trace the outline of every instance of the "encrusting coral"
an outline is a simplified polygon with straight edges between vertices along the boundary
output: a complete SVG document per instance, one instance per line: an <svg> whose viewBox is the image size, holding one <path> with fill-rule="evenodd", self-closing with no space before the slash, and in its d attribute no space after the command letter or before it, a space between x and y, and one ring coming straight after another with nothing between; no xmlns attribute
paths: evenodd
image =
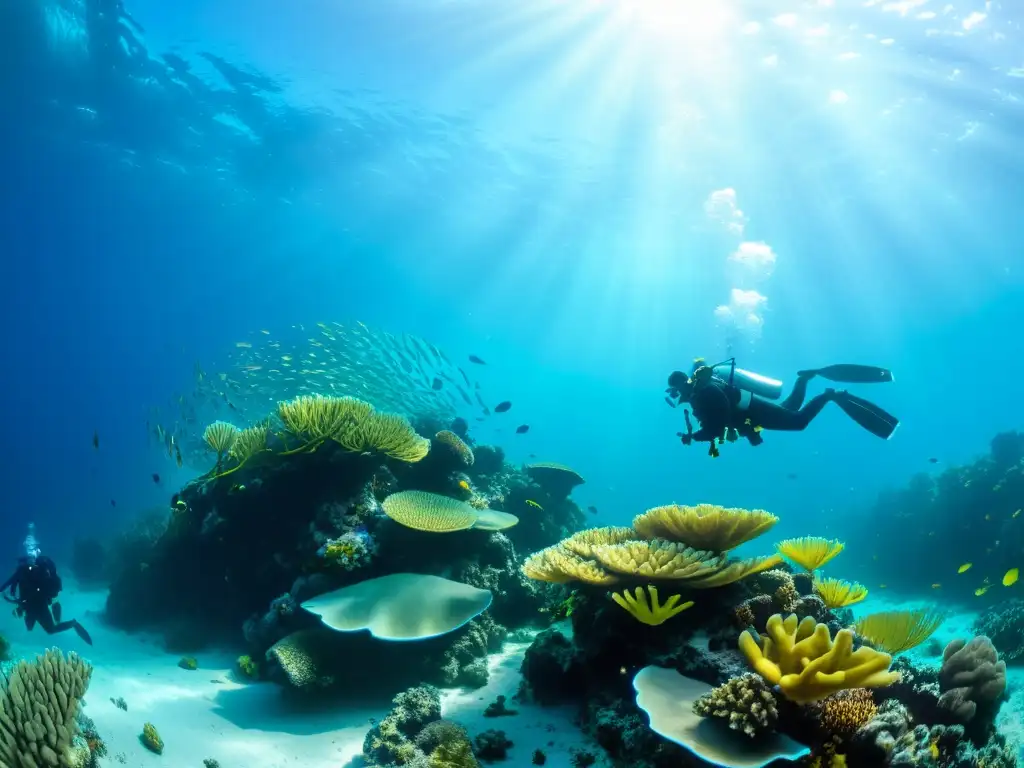
<svg viewBox="0 0 1024 768"><path fill-rule="evenodd" d="M917 610L884 612L870 614L859 619L854 626L856 633L878 648L893 655L915 648L929 638L947 618L945 612L935 607Z"/></svg>
<svg viewBox="0 0 1024 768"><path fill-rule="evenodd" d="M715 717L727 720L729 728L742 732L752 738L774 731L778 718L778 711L775 697L763 678L755 674L748 673L729 680L698 699L693 705L694 713L703 717Z"/></svg>
<svg viewBox="0 0 1024 768"><path fill-rule="evenodd" d="M629 590L624 590L621 595L617 593L612 593L612 599L640 622L652 626L657 626L694 605L692 601L685 602L680 605L676 604L683 598L678 594L670 596L664 604L660 604L657 588L653 586L647 586L650 600L641 587L635 588L635 595L630 594Z"/></svg>
<svg viewBox="0 0 1024 768"><path fill-rule="evenodd" d="M786 617L776 614L768 620L765 634L756 639L748 630L740 634L739 647L754 670L772 684L777 685L787 698L800 704L817 701L843 689L884 687L898 680L900 675L889 671L891 656L867 647L853 651L854 633L849 630L839 630L833 640L826 625L817 623L809 616L799 623L795 614Z"/></svg>

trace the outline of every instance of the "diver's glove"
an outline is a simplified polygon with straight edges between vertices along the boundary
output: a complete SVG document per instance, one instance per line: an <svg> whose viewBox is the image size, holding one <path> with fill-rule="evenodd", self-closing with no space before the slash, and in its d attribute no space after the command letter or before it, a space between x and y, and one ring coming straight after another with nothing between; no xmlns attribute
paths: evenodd
<svg viewBox="0 0 1024 768"><path fill-rule="evenodd" d="M691 435L677 431L677 435L680 439L683 445L690 446L693 440Z"/></svg>

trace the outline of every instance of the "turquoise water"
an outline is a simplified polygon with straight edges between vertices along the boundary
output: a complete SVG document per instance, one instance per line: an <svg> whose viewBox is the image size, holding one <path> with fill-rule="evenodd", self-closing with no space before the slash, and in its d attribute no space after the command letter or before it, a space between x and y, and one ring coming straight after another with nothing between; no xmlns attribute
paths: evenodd
<svg viewBox="0 0 1024 768"><path fill-rule="evenodd" d="M706 502L771 512L780 518L771 540L808 535L842 539L848 550L826 575L858 580L870 589L869 606L936 604L965 635L977 613L1006 610L1018 586L1002 586L1005 573L1022 565L1020 455L990 453L992 438L1023 427L1015 400L1023 374L1024 268L1020 253L1021 14L999 2L683 2L643 0L477 0L278 3L6 0L1 12L0 230L4 287L5 511L0 526L13 570L29 523L65 578L66 604L94 633L94 699L103 702L168 665L166 687L145 706L155 720L173 694L179 652L144 634L175 611L155 592L153 615L125 635L102 620L110 572L89 584L85 541L111 546L142 519L159 530L186 489L217 464L202 431L216 419L246 427L274 414L277 402L310 393L354 396L409 419L424 437L464 417L475 446L500 445L508 462L506 477L467 472L472 494L529 522L507 485L525 462L566 463L587 480L571 492L584 526L622 526L651 506ZM900 418L893 439L879 441L830 403L804 432L764 432L764 445L726 444L713 460L704 445L682 446L683 414L663 401L669 373L729 358L790 388L798 370L838 363L877 365L894 371L893 383L847 386ZM274 726L272 718L209 714L164 715L236 738L257 730L271 763L237 752L238 766L290 765L306 734ZM49 646L83 650L71 633L48 638L14 617L0 626L20 656ZM297 557L263 585L240 613L260 613L309 565ZM93 715L130 766L148 764L131 725ZM398 475L397 485L459 497L457 477ZM265 480L249 466L223 485L220 511ZM552 530L509 533L519 559L558 540ZM244 650L218 636L214 680ZM329 502L292 489L273 501L281 509ZM332 765L326 724L307 764ZM210 752L200 745L173 765L199 764ZM772 551L761 539L740 550L745 557ZM360 752L365 712L358 710L354 753ZM217 688L184 694L180 697L215 700Z"/></svg>

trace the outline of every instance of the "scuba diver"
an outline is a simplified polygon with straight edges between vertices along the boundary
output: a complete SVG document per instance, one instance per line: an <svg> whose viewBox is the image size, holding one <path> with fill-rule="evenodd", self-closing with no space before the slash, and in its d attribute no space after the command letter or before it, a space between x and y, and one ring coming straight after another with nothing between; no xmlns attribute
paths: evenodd
<svg viewBox="0 0 1024 768"><path fill-rule="evenodd" d="M24 619L27 630L31 631L38 623L47 634L54 634L73 629L86 644L93 645L89 634L77 620L61 621L61 605L54 601L62 588L62 582L52 559L40 553L33 534L34 526L30 525L30 532L25 541L26 554L19 558L17 570L0 588L0 594L9 590L9 596L5 594L3 598L17 605L14 613Z"/></svg>
<svg viewBox="0 0 1024 768"><path fill-rule="evenodd" d="M684 445L689 445L694 441L710 443L709 456L718 457L718 445L723 441L732 442L743 436L755 447L763 442L761 430L802 431L829 402L834 402L859 425L883 439L889 439L899 425L899 420L875 404L842 390L827 389L804 404L808 382L818 376L833 382L850 383L883 383L894 381L891 371L873 366L841 364L818 369L799 371L792 392L780 403L770 402L781 396L782 382L737 367L733 358L712 366L705 365L702 359L695 360L691 375L676 370L669 377L665 400L671 407L688 402L700 425L697 431L693 431L689 410L684 411L687 425L687 433L677 433Z"/></svg>

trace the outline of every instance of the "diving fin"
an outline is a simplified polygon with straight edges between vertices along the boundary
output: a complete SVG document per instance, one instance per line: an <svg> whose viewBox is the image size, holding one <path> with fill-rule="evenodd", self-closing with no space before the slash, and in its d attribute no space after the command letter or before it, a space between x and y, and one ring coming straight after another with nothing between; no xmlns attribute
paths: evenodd
<svg viewBox="0 0 1024 768"><path fill-rule="evenodd" d="M845 392L838 392L835 396L835 402L842 408L845 413L862 427L873 434L883 439L888 440L896 430L900 423L897 418L871 402Z"/></svg>
<svg viewBox="0 0 1024 768"><path fill-rule="evenodd" d="M91 646L93 643L91 636L83 626L76 620L73 623L73 629L82 641Z"/></svg>
<svg viewBox="0 0 1024 768"><path fill-rule="evenodd" d="M894 376L890 370L874 366L851 364L838 364L816 369L809 370L801 373L814 374L833 382L853 384L888 383L894 381Z"/></svg>

